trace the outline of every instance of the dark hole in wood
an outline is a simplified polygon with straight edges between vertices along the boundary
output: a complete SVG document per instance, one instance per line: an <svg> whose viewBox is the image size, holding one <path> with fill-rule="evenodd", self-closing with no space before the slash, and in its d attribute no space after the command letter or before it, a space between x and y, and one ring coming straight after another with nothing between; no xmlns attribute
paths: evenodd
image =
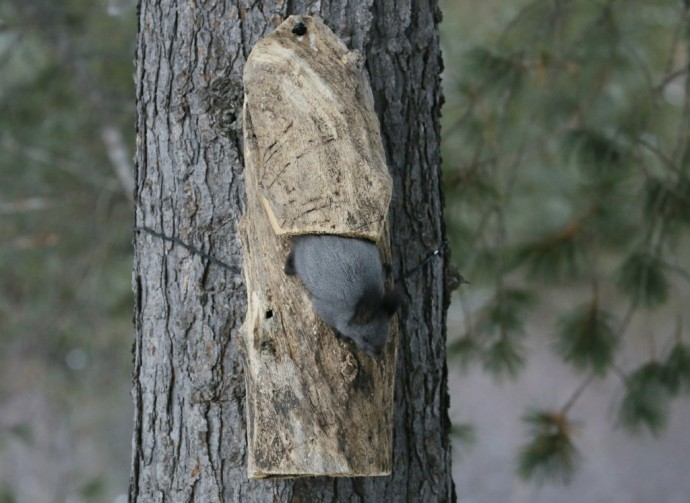
<svg viewBox="0 0 690 503"><path fill-rule="evenodd" d="M273 317L273 313L272 310L267 310L265 313L265 318L268 319L272 318Z"/></svg>
<svg viewBox="0 0 690 503"><path fill-rule="evenodd" d="M307 31L307 29L304 23L300 22L296 24L295 24L291 32L295 34L295 35L300 36L304 35Z"/></svg>

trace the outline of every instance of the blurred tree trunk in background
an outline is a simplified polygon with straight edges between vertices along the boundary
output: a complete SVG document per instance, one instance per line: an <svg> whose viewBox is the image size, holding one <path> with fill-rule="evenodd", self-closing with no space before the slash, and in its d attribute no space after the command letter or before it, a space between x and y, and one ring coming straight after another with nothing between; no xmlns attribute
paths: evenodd
<svg viewBox="0 0 690 503"><path fill-rule="evenodd" d="M437 25L441 17L434 0L402 5L391 0L317 2L272 0L247 4L235 1L188 2L145 0L140 2L136 81L137 88L136 225L177 238L239 269L235 271L221 268L175 243L149 233L135 232L133 286L136 295L133 391L135 406L130 501L273 502L356 501L453 501L445 353L445 324L449 294L445 281L448 256L433 257L399 283L406 305L402 312L396 396L393 476L380 478L249 481L246 477L246 442L243 368L236 342L245 311L245 291L239 271L242 259L236 227L244 205L241 137L242 67L252 46L290 14L312 14L320 17L351 47L365 54L395 189L390 221L396 278L420 264L445 241L440 183L439 128L441 61Z"/></svg>

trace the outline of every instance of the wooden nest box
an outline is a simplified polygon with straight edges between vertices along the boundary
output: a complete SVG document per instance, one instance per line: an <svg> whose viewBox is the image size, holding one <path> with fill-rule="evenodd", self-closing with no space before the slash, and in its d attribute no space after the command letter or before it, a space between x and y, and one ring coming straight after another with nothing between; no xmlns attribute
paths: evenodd
<svg viewBox="0 0 690 503"><path fill-rule="evenodd" d="M392 190L370 87L358 52L349 50L319 19L305 16L291 16L254 47L244 68L244 93L243 125L247 206L240 225L248 303L242 342L245 358L247 430L248 434L248 474L250 478L319 476L383 476L391 473L393 396L398 325L393 317L390 337L383 354L375 359L336 335L315 313L308 294L298 278L285 275L283 267L290 248L290 236L305 234L330 234L361 238L376 242L386 262L391 258L386 218Z"/></svg>

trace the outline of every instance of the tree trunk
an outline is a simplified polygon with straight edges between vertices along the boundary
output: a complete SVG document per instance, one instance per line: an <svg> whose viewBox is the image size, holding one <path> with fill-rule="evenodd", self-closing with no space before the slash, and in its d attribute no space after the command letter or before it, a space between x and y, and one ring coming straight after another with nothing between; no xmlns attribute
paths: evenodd
<svg viewBox="0 0 690 503"><path fill-rule="evenodd" d="M315 2L270 0L245 4L233 0L179 1L141 0L140 5L136 81L137 87L136 226L156 233L136 232L133 285L136 297L133 392L135 406L130 501L265 502L378 501L453 501L445 356L445 321L449 295L444 281L448 257L442 254L415 268L445 241L440 183L439 126L441 61L437 30L438 8L433 0L404 4L387 0ZM415 270L399 282L406 306L401 313L394 409L393 473L390 477L253 481L247 479L247 465L244 374L238 343L247 297L240 272L242 256L237 226L244 207L241 137L242 68L252 46L290 14L319 15L350 48L360 50L366 58L389 167L394 185L390 214L394 276ZM180 245L181 240L232 266L223 268Z"/></svg>

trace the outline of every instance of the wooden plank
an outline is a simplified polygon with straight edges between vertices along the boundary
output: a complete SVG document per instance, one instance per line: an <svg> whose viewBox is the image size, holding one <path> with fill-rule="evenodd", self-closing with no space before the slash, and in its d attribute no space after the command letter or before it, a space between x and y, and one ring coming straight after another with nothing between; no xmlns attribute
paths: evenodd
<svg viewBox="0 0 690 503"><path fill-rule="evenodd" d="M393 186L387 169L370 87L361 70L361 57L350 51L318 18L291 16L253 48L244 70L245 99L243 123L247 204L239 229L245 255L244 272L248 302L243 330L247 391L248 477L359 476L389 475L391 471L393 391L397 341L397 321L393 318L389 342L380 358L371 358L349 341L339 340L314 312L308 294L299 280L284 274L283 265L290 248L290 235L321 232L375 240L386 259L391 256L385 220ZM307 31L300 35L300 22Z"/></svg>

